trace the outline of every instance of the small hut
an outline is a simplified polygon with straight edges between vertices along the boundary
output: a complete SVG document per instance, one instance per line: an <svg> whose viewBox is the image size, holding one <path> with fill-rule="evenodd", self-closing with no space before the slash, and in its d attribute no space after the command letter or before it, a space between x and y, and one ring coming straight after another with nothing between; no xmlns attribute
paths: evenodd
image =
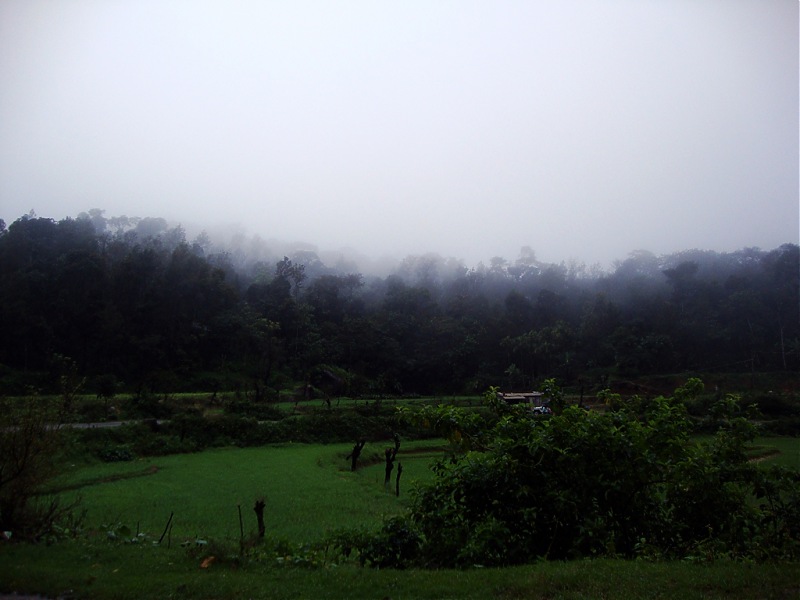
<svg viewBox="0 0 800 600"><path fill-rule="evenodd" d="M527 404L531 410L538 408L547 408L550 402L549 398L542 392L534 391L529 392L498 392L499 398L511 405L522 404Z"/></svg>

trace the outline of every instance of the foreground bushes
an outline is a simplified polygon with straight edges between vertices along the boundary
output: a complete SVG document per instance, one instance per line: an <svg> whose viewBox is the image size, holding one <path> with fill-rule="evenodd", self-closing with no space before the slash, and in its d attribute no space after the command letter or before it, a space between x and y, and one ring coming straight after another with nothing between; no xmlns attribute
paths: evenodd
<svg viewBox="0 0 800 600"><path fill-rule="evenodd" d="M0 530L3 540L11 536L19 540L37 540L49 538L59 527L71 527L82 518L75 511L77 503L62 503L58 498L45 493L46 486L58 473L58 461L65 451L65 439L58 425L63 406L60 402L31 396L16 404L0 396Z"/></svg>
<svg viewBox="0 0 800 600"><path fill-rule="evenodd" d="M441 425L446 411L450 440L465 450L436 465L437 480L419 491L407 518L389 521L379 534L358 545L364 562L378 566L415 566L440 567L520 564L541 558L564 559L605 555L630 557L689 558L729 557L778 558L800 557L800 475L777 468L766 470L748 462L744 445L753 439L755 430L741 414L734 396L713 405L710 417L718 425L715 435L702 444L691 440L692 425L680 396L630 403L604 413L570 407L553 417L535 417L523 408L498 404L492 392L487 396L498 418L483 436L462 435L459 418L474 432L476 418L451 409L430 409L414 418Z"/></svg>

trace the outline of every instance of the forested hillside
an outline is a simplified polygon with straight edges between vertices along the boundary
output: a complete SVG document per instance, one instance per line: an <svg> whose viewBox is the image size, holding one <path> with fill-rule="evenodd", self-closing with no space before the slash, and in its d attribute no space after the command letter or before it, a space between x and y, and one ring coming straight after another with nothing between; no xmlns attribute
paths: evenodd
<svg viewBox="0 0 800 600"><path fill-rule="evenodd" d="M662 257L638 250L608 272L572 264L544 264L527 247L513 260L498 258L472 269L437 255L408 256L391 275L366 277L341 265L327 266L313 250L249 262L232 251L216 249L204 234L188 242L183 230L160 219L103 218L101 210L59 221L27 215L0 229L0 393L23 393L28 385L55 384L66 363L73 365L92 391L109 384L131 391L238 390L262 399L299 383L311 394L409 394L481 392L490 384L529 389L550 376L570 384L654 374L708 372L796 372L800 366L799 281L800 249L793 243L770 250L750 248L728 253L690 250Z"/></svg>

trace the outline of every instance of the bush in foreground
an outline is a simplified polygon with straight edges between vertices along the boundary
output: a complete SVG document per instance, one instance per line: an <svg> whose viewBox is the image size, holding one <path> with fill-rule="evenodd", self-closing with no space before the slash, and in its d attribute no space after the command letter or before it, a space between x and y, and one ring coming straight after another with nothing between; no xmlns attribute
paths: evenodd
<svg viewBox="0 0 800 600"><path fill-rule="evenodd" d="M63 504L58 497L49 496L44 492L50 482L59 473L59 459L64 449L64 438L60 427L62 408L61 403L31 395L16 404L5 398L0 398L0 531L5 539L11 536L19 540L36 540L47 538L66 524L71 527L81 519L76 510L78 502Z"/></svg>
<svg viewBox="0 0 800 600"><path fill-rule="evenodd" d="M711 416L718 426L715 436L700 444L689 438L693 427L681 399L686 390L677 390L675 397L623 404L608 412L591 412L572 406L553 416L534 416L526 409L498 403L494 389L486 398L494 413L482 436L475 436L475 413L463 413L452 408L428 408L413 418L439 426L463 451L435 465L436 481L420 489L404 522L390 521L379 534L358 547L366 563L382 566L462 567L476 565L494 566L527 563L541 558L558 559L604 556L708 559L713 557L790 558L800 556L800 478L796 472L778 469L764 470L748 461L744 446L754 438L755 428L741 415L736 397L725 398L712 407Z"/></svg>

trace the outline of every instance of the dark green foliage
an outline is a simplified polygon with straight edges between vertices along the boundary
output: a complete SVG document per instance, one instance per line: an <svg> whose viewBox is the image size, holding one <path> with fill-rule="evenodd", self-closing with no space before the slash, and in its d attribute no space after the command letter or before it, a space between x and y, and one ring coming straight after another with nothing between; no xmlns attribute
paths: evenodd
<svg viewBox="0 0 800 600"><path fill-rule="evenodd" d="M673 397L624 404L609 412L586 411L573 405L552 416L535 416L522 406L510 407L497 403L494 389L486 397L499 419L486 422L486 434L470 449L436 465L436 481L418 490L406 527L422 540L414 564L440 567L526 563L538 558L565 559L604 555L682 558L697 556L796 556L800 482L796 473L765 471L748 461L744 445L753 439L755 429L742 415L736 398L728 396L715 404L709 417L716 426L716 434L703 444L691 440L693 426L681 399L702 392L702 384L695 379ZM427 411L426 420L436 411L450 425L451 433L475 429L476 414L443 407Z"/></svg>
<svg viewBox="0 0 800 600"><path fill-rule="evenodd" d="M764 431L772 434L785 436L800 437L800 417L785 417L762 423Z"/></svg>
<svg viewBox="0 0 800 600"><path fill-rule="evenodd" d="M9 532L15 539L24 540L48 539L57 534L58 526L74 522L78 501L64 505L57 496L45 496L47 485L58 475L65 448L65 440L60 427L63 404L61 400L54 402L32 395L15 403L0 396L0 531Z"/></svg>
<svg viewBox="0 0 800 600"><path fill-rule="evenodd" d="M781 417L800 416L800 398L778 393L771 392L760 395L753 399L753 403L759 412L768 417Z"/></svg>
<svg viewBox="0 0 800 600"><path fill-rule="evenodd" d="M171 417L175 413L175 408L169 401L150 393L146 393L134 398L130 404L129 409L129 418L160 419L166 419Z"/></svg>
<svg viewBox="0 0 800 600"><path fill-rule="evenodd" d="M553 376L572 386L580 376L590 393L605 387L609 378L634 378L649 374L725 371L750 375L751 388L758 373L784 373L776 378L791 383L776 388L776 394L797 390L797 379L789 376L800 368L800 290L800 247L790 243L770 251L745 249L729 253L689 251L659 257L645 252L634 253L608 273L539 262L528 248L514 264L499 258L469 271L458 262L431 255L407 257L393 274L372 278L326 266L314 252L304 251L253 265L227 254L207 254L208 240L188 244L180 227L171 229L163 219L110 218L97 211L77 219L51 220L27 215L11 223L0 238L0 391L21 394L29 384L48 392L59 389L51 358L56 354L70 357L98 399L110 399L117 390L166 400L178 392L202 389L216 399L218 393L233 392L259 402L276 399L278 389L309 386L313 396L332 401L341 396L474 393L474 386L505 379L509 386L534 389ZM764 408L776 414L786 409L763 397ZM166 417L152 405L139 411L153 417Z"/></svg>
<svg viewBox="0 0 800 600"><path fill-rule="evenodd" d="M155 456L196 451L198 447L193 440L189 439L184 440L170 433L169 429L165 427L154 427L143 424L132 424L119 427L101 428L90 428L77 430L74 434L88 453L95 456L105 462L129 461L141 456Z"/></svg>
<svg viewBox="0 0 800 600"><path fill-rule="evenodd" d="M106 401L96 400L91 399L79 402L75 408L73 415L74 420L79 422L92 423L102 422L108 420L109 414L109 409Z"/></svg>
<svg viewBox="0 0 800 600"><path fill-rule="evenodd" d="M99 449L96 453L98 458L104 462L125 462L132 461L135 457L135 456L131 448L127 445L118 445L114 446L105 446Z"/></svg>
<svg viewBox="0 0 800 600"><path fill-rule="evenodd" d="M800 473L779 467L773 467L755 473L753 492L759 503L761 510L759 527L753 529L749 546L752 554L759 558L782 558L795 559L800 553Z"/></svg>
<svg viewBox="0 0 800 600"><path fill-rule="evenodd" d="M395 517L386 520L378 533L371 533L363 531L346 531L336 532L328 536L328 543L336 549L343 557L348 558L355 555L362 566L370 566L376 568L386 568L401 569L412 566L417 563L422 540L418 530L408 520L401 517Z"/></svg>
<svg viewBox="0 0 800 600"><path fill-rule="evenodd" d="M261 402L257 403L246 400L231 400L224 403L224 409L226 413L254 418L260 421L272 420L273 421L280 420L286 416L284 412L276 406Z"/></svg>
<svg viewBox="0 0 800 600"><path fill-rule="evenodd" d="M137 457L154 456L200 451L207 448L230 446L253 447L274 443L292 442L301 443L334 443L364 438L370 440L386 439L395 431L407 439L416 439L425 435L423 431L399 421L393 410L389 415L365 416L350 412L321 412L317 414L288 416L280 411L272 415L282 417L275 420L259 421L252 417L233 414L225 414L205 417L196 412L187 412L174 415L170 420L159 423L153 420L119 427L79 429L74 433L89 453L106 462L131 460Z"/></svg>

